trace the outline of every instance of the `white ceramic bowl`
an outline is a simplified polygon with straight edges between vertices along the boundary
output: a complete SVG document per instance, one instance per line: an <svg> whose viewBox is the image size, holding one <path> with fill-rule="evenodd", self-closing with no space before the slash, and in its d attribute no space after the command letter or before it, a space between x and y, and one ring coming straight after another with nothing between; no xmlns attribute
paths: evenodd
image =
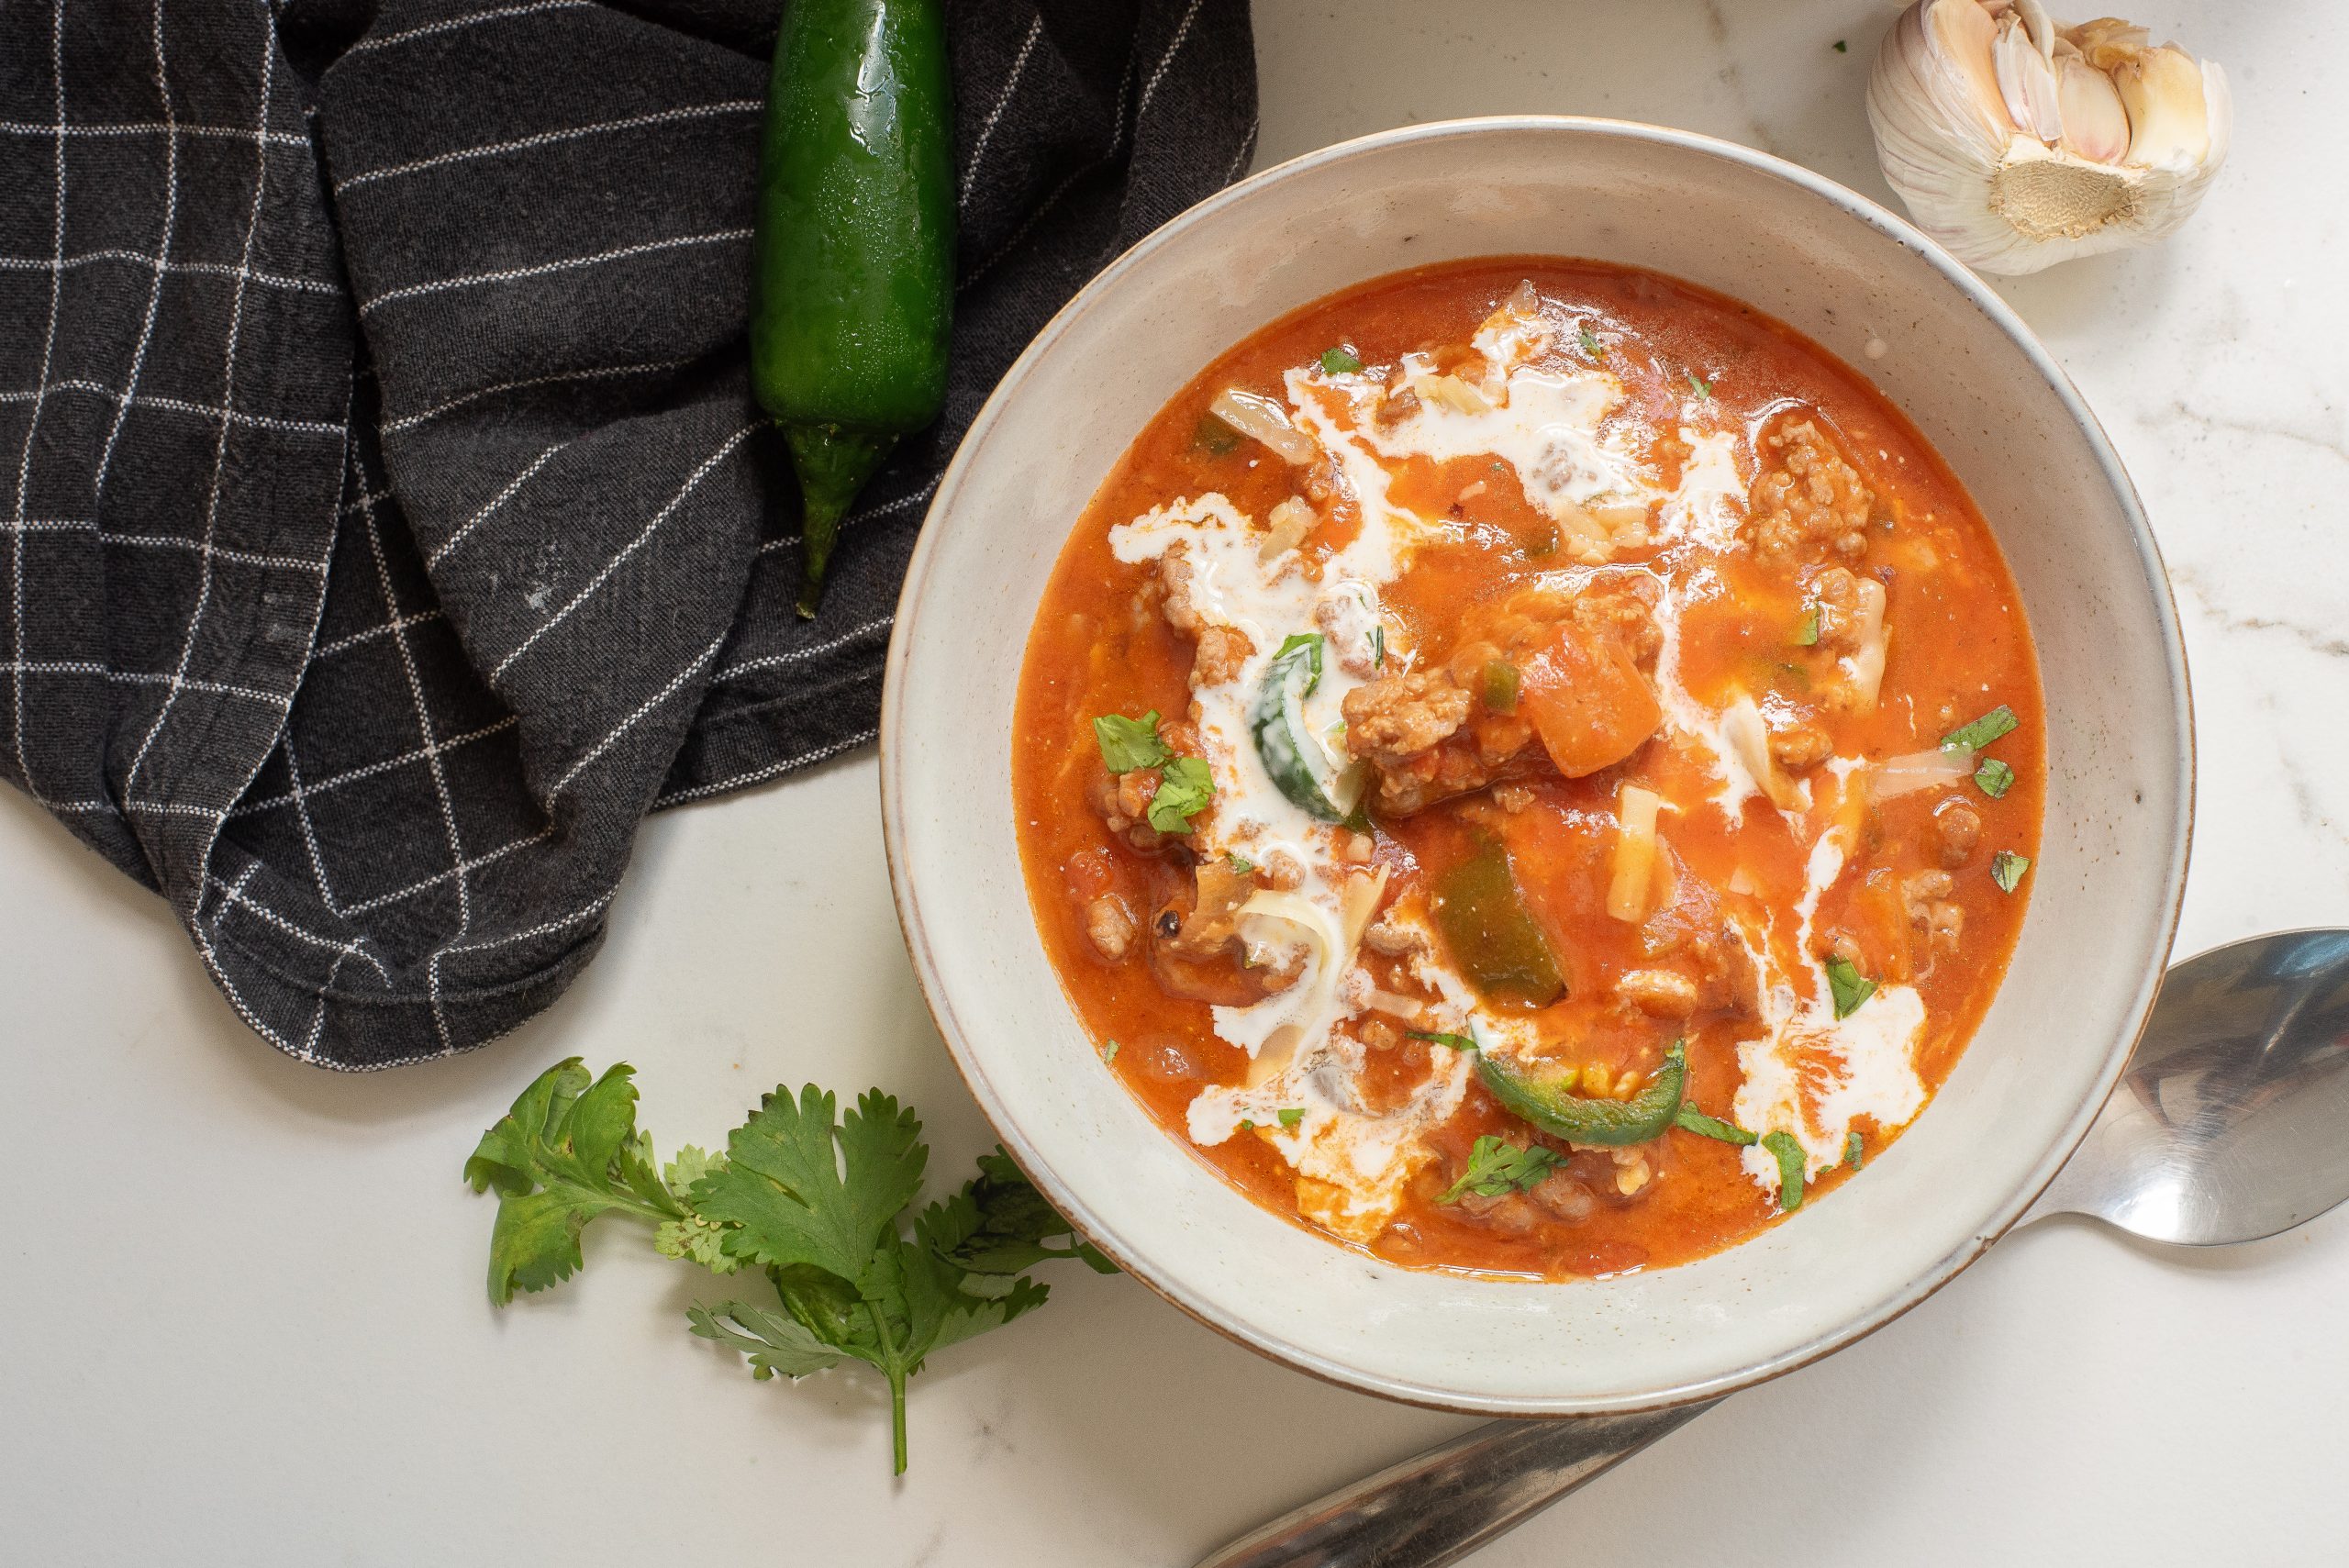
<svg viewBox="0 0 2349 1568"><path fill-rule="evenodd" d="M881 739L885 822L898 910L930 1008L973 1092L1020 1164L1080 1229L1152 1288L1228 1336L1313 1373L1407 1401L1500 1413L1556 1414L1641 1408L1721 1394L1806 1362L1879 1327L1954 1276L2019 1216L2066 1158L2114 1082L2156 992L2187 867L2192 780L2190 707L2179 631L2154 541L2115 454L2067 380L2014 315L1952 257L1885 210L1800 168L1731 144L1656 128L1574 118L1498 118L1411 128L1334 147L1259 174L1181 216L1106 270L1041 333L985 406L941 485L906 584L889 655ZM1695 1264L1602 1281L1532 1285L1399 1270L1260 1210L1159 1128L1090 1050L1034 930L1015 838L1009 738L1024 638L1067 532L1118 457L1163 402L1224 349L1291 309L1362 280L1419 263L1498 252L1585 257L1659 269L1753 304L1863 368L1952 463L1995 528L2018 579L2043 666L2051 780L2031 909L2009 977L1971 1048L1924 1114L1863 1176L1755 1240Z"/></svg>

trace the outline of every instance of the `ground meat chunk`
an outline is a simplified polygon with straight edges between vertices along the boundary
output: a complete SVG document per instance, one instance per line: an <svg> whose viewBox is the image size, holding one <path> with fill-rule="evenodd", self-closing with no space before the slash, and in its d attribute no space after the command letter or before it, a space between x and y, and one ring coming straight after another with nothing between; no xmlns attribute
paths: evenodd
<svg viewBox="0 0 2349 1568"><path fill-rule="evenodd" d="M1596 1208L1596 1200L1586 1185L1563 1170L1554 1170L1529 1193L1534 1202L1557 1218L1571 1224L1578 1224L1589 1218Z"/></svg>
<svg viewBox="0 0 2349 1568"><path fill-rule="evenodd" d="M1407 762L1452 736L1468 717L1472 699L1444 670L1385 676L1348 693L1342 702L1348 751L1360 759L1390 765Z"/></svg>
<svg viewBox="0 0 2349 1568"><path fill-rule="evenodd" d="M1848 562L1858 559L1866 550L1865 528L1876 498L1814 419L1798 417L1781 426L1762 439L1764 471L1755 481L1749 502L1754 546L1765 560L1794 562L1820 560L1831 554Z"/></svg>
<svg viewBox="0 0 2349 1568"><path fill-rule="evenodd" d="M1821 570L1810 582L1810 596L1819 615L1817 647L1825 651L1841 653L1856 649L1860 633L1859 583L1854 573L1840 565Z"/></svg>
<svg viewBox="0 0 2349 1568"><path fill-rule="evenodd" d="M1402 957L1426 951L1429 945L1427 935L1416 927L1383 917L1370 924L1364 933L1364 942L1375 951L1392 957Z"/></svg>
<svg viewBox="0 0 2349 1568"><path fill-rule="evenodd" d="M1832 753L1832 743L1826 732L1818 726L1805 722L1797 722L1770 730L1769 750L1772 757L1781 768L1799 772L1814 767Z"/></svg>
<svg viewBox="0 0 2349 1568"><path fill-rule="evenodd" d="M1085 911L1085 927L1087 937L1103 958L1112 962L1122 961L1129 954L1139 933L1139 927L1131 909L1123 897L1113 893L1097 896L1087 905Z"/></svg>
<svg viewBox="0 0 2349 1568"><path fill-rule="evenodd" d="M1571 601L1574 618L1594 630L1605 632L1620 639L1640 667L1652 670L1663 646L1663 632L1653 614L1661 594L1661 583L1645 573L1611 572L1595 578Z"/></svg>
<svg viewBox="0 0 2349 1568"><path fill-rule="evenodd" d="M1963 798L1953 796L1934 810L1932 820L1933 846L1943 867L1952 870L1964 866L1971 858L1981 838L1983 824L1979 813Z"/></svg>
<svg viewBox="0 0 2349 1568"><path fill-rule="evenodd" d="M1255 651L1252 641L1244 632L1230 626L1209 625L1199 629L1190 684L1196 688L1219 685L1237 678Z"/></svg>
<svg viewBox="0 0 2349 1568"><path fill-rule="evenodd" d="M1204 623L1193 599L1193 574L1186 544L1180 541L1172 544L1155 562L1165 619L1177 631L1197 636Z"/></svg>
<svg viewBox="0 0 2349 1568"><path fill-rule="evenodd" d="M1962 938L1965 911L1950 896L1954 890L1954 882L1947 871L1930 870L1909 876L1902 888L1912 930L1926 940L1932 952L1954 952Z"/></svg>
<svg viewBox="0 0 2349 1568"><path fill-rule="evenodd" d="M1090 787L1090 799L1110 833L1139 851L1158 851L1169 838L1149 824L1146 814L1160 780L1159 769L1135 769L1121 774L1112 774L1104 770L1095 775Z"/></svg>

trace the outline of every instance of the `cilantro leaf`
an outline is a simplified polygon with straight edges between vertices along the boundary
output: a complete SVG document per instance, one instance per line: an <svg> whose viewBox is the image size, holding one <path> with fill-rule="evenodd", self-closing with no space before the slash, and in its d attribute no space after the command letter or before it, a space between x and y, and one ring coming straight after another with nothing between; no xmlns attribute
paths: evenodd
<svg viewBox="0 0 2349 1568"><path fill-rule="evenodd" d="M1986 758L1973 775L1974 781L1984 793L1993 798L2002 797L2011 787L2017 778L2010 765L1997 758Z"/></svg>
<svg viewBox="0 0 2349 1568"><path fill-rule="evenodd" d="M1319 357L1319 364L1327 374L1360 373L1364 364L1349 347L1341 345L1325 350Z"/></svg>
<svg viewBox="0 0 2349 1568"><path fill-rule="evenodd" d="M1456 1183L1436 1200L1441 1204L1457 1203L1464 1192L1486 1197L1498 1197L1514 1191L1528 1191L1548 1176L1559 1162L1554 1151L1542 1145L1520 1146L1509 1144L1495 1135L1482 1135L1475 1140L1466 1170Z"/></svg>
<svg viewBox="0 0 2349 1568"><path fill-rule="evenodd" d="M736 1301L688 1310L691 1331L747 1356L755 1378L800 1377L853 1359L873 1365L890 1384L896 1470L906 1468L906 1385L931 1352L1019 1318L1047 1300L1048 1289L1022 1271L1048 1259L1077 1258L1100 1273L1118 1272L1108 1258L1080 1240L999 1148L959 1192L904 1224L928 1161L915 1112L874 1089L841 1116L834 1096L809 1084L796 1097L778 1086L718 1155L687 1146L662 1169L635 1123L634 1071L623 1062L593 1081L575 1057L544 1073L483 1138L464 1170L476 1191L497 1190L500 1208L493 1231L489 1289L495 1302L553 1284L579 1269L581 1229L598 1215L618 1210L656 1222L654 1249L724 1273L762 1270L777 1295L774 1308Z"/></svg>
<svg viewBox="0 0 2349 1568"><path fill-rule="evenodd" d="M2020 722L2009 706L2002 705L1945 736L1940 743L1944 749L1979 751L2015 729Z"/></svg>
<svg viewBox="0 0 2349 1568"><path fill-rule="evenodd" d="M779 1373L793 1380L836 1365L841 1357L794 1318L740 1302L726 1302L714 1308L696 1306L687 1308L692 1333L722 1343L749 1356L755 1378L763 1381Z"/></svg>
<svg viewBox="0 0 2349 1568"><path fill-rule="evenodd" d="M1839 1020L1849 1017L1877 990L1877 983L1863 975L1849 960L1837 956L1829 959L1825 964L1835 1016Z"/></svg>
<svg viewBox="0 0 2349 1568"><path fill-rule="evenodd" d="M1793 646L1814 647L1819 643L1820 636L1820 612L1816 605L1807 609L1791 639Z"/></svg>
<svg viewBox="0 0 2349 1568"><path fill-rule="evenodd" d="M1589 328L1584 328L1578 331L1579 343L1585 352L1595 358L1603 358L1605 351L1600 340Z"/></svg>
<svg viewBox="0 0 2349 1568"><path fill-rule="evenodd" d="M1191 818L1207 809L1213 799L1214 785L1209 766L1202 758L1175 756L1163 764L1160 784L1149 805L1147 817L1152 827L1163 833L1183 834L1191 831Z"/></svg>
<svg viewBox="0 0 2349 1568"><path fill-rule="evenodd" d="M1807 1170L1807 1158L1800 1145L1791 1134L1783 1130L1773 1130L1760 1140L1762 1147L1773 1155L1778 1166L1780 1180L1778 1198L1781 1210L1790 1212L1799 1207L1803 1202Z"/></svg>
<svg viewBox="0 0 2349 1568"><path fill-rule="evenodd" d="M1114 714L1097 717L1092 722L1100 752L1108 771L1117 774L1163 764L1173 754L1159 733L1160 716L1153 708L1136 720Z"/></svg>
<svg viewBox="0 0 2349 1568"><path fill-rule="evenodd" d="M637 1098L631 1066L618 1063L592 1083L578 1058L570 1058L547 1071L524 1090L505 1117L484 1133L464 1167L464 1177L476 1193L496 1189L500 1203L492 1233L487 1290L494 1304L504 1306L516 1291L537 1292L571 1276L582 1264L580 1237L587 1222L614 1209L661 1221L682 1216L685 1209L655 1173L650 1149L634 1126Z"/></svg>
<svg viewBox="0 0 2349 1568"><path fill-rule="evenodd" d="M2015 892L2032 862L2030 858L2010 851L1998 851L1993 857L1990 869L1993 880L2002 892L2011 895Z"/></svg>
<svg viewBox="0 0 2349 1568"><path fill-rule="evenodd" d="M729 1254L769 1267L807 1264L848 1281L859 1279L896 1216L918 1192L928 1154L914 1111L878 1091L868 1091L835 1127L836 1097L809 1084L796 1102L781 1091L765 1096L751 1120L729 1136L728 1163L696 1184L696 1206L704 1217L740 1227L725 1238Z"/></svg>
<svg viewBox="0 0 2349 1568"><path fill-rule="evenodd" d="M1675 1124L1683 1129L1706 1138L1738 1146L1747 1146L1757 1142L1757 1135L1745 1129L1703 1114L1685 1099L1675 1115Z"/></svg>
<svg viewBox="0 0 2349 1568"><path fill-rule="evenodd" d="M1076 1237L1072 1228L998 1147L995 1153L978 1157L979 1174L937 1211L941 1217L932 1223L933 1242L942 1258L969 1273L1011 1276L1050 1258L1076 1258L1098 1273L1116 1273L1118 1267L1096 1249ZM1046 1245L1065 1239L1066 1247Z"/></svg>
<svg viewBox="0 0 2349 1568"><path fill-rule="evenodd" d="M1438 1031L1407 1030L1408 1038L1422 1040L1456 1051L1474 1051L1481 1049L1472 1035Z"/></svg>

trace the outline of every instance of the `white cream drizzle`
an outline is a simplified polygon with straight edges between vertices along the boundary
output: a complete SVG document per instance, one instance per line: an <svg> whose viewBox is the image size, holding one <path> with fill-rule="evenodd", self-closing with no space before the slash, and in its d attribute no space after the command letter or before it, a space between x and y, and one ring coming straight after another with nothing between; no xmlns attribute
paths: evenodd
<svg viewBox="0 0 2349 1568"><path fill-rule="evenodd" d="M1743 1080L1732 1105L1736 1124L1761 1132L1789 1131L1804 1150L1809 1176L1843 1161L1853 1119L1866 1115L1883 1128L1903 1127L1921 1107L1926 1094L1913 1058L1926 1019L1922 997L1911 985L1882 984L1849 1018L1837 1019L1825 968L1809 956L1818 906L1844 871L1854 828L1839 808L1860 763L1838 757L1826 765L1838 788L1824 808L1831 820L1811 844L1806 865L1805 891L1798 903L1793 962L1808 972L1809 995L1801 999L1766 930L1759 942L1746 935L1760 974L1763 1036L1738 1048ZM1748 1174L1767 1191L1776 1192L1780 1176L1774 1154L1756 1145L1744 1148L1740 1158ZM1802 1095L1805 1064L1826 1076L1816 1087L1815 1117Z"/></svg>
<svg viewBox="0 0 2349 1568"><path fill-rule="evenodd" d="M1430 1073L1401 1108L1373 1115L1353 1094L1365 1048L1336 1029L1356 1014L1341 983L1353 957L1343 926L1346 864L1336 857L1335 831L1286 801L1259 760L1247 721L1267 666L1288 634L1320 629L1330 639L1319 684L1303 709L1315 736L1337 735L1344 695L1367 681L1372 628L1381 628L1390 671L1410 658L1379 596L1421 546L1454 532L1393 502L1388 459L1497 457L1514 467L1530 502L1557 518L1575 507L1656 502L1657 541L1720 553L1735 547L1746 516L1737 435L1681 425L1690 452L1676 490L1663 494L1636 450L1642 432L1620 413L1623 385L1607 372L1529 366L1554 345L1558 328L1544 317L1503 311L1489 318L1473 340L1485 364L1474 385L1490 407L1473 413L1425 395L1415 411L1383 427L1375 417L1385 390L1362 374L1291 369L1283 384L1293 423L1328 454L1362 521L1354 538L1309 577L1297 551L1260 560L1264 530L1218 492L1173 501L1110 530L1111 552L1124 563L1157 559L1180 542L1190 563L1192 602L1205 619L1245 632L1254 651L1230 681L1194 688L1194 718L1216 785L1215 811L1201 826L1201 850L1265 863L1276 853L1292 856L1307 873L1286 917L1243 913L1240 931L1252 948L1302 951L1297 981L1251 1006L1212 1008L1215 1031L1261 1064L1245 1084L1203 1090L1188 1106L1187 1133L1197 1145L1221 1144L1249 1123L1300 1175L1300 1207L1339 1233L1368 1240L1392 1218L1411 1172L1432 1157L1424 1137L1455 1112L1475 1073L1470 1052L1434 1051ZM1813 1174L1840 1160L1853 1118L1901 1126L1923 1103L1912 1055L1923 1024L1923 1002L1911 986L1885 984L1848 1019L1835 1020L1824 970L1807 957L1818 903L1843 869L1851 827L1834 809L1856 761L1831 761L1839 794L1788 824L1825 821L1811 846L1794 952L1812 974L1804 998L1774 951L1771 929L1742 932L1762 977L1763 1036L1739 1047L1744 1079L1733 1108L1741 1126L1795 1133ZM1710 798L1733 819L1759 786L1722 732L1722 715L1695 699L1679 679L1681 608L1712 575L1700 561L1664 586L1655 686L1673 742L1704 759L1720 784ZM1430 1018L1504 1054L1533 1042L1529 1023L1484 1012L1430 943L1407 967L1435 996ZM1832 1071L1809 1116L1800 1093L1804 1060ZM1756 1146L1742 1155L1755 1181L1776 1191L1776 1161ZM1410 356L1406 377L1431 375L1432 363ZM1420 925L1418 913L1389 909L1387 921Z"/></svg>

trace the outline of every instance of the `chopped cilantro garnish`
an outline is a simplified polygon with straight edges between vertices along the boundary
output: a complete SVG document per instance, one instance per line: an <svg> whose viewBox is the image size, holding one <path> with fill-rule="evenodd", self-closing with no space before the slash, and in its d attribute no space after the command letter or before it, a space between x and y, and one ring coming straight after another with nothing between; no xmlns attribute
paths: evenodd
<svg viewBox="0 0 2349 1568"><path fill-rule="evenodd" d="M1945 736L1941 743L1944 748L1980 751L2017 728L2019 720L2009 706L2002 704L1989 712Z"/></svg>
<svg viewBox="0 0 2349 1568"><path fill-rule="evenodd" d="M1737 1146L1752 1145L1757 1141L1757 1134L1738 1126L1703 1114L1685 1100L1675 1114L1675 1124L1683 1129L1700 1136Z"/></svg>
<svg viewBox="0 0 2349 1568"><path fill-rule="evenodd" d="M1277 1118L1281 1126L1286 1129L1293 1129L1300 1124L1306 1114L1302 1107L1282 1107L1276 1113Z"/></svg>
<svg viewBox="0 0 2349 1568"><path fill-rule="evenodd" d="M1408 1030L1408 1037L1442 1046L1455 1051L1473 1051L1480 1049L1477 1042L1471 1035L1437 1031Z"/></svg>
<svg viewBox="0 0 2349 1568"><path fill-rule="evenodd" d="M1101 1058L1105 1063L1113 1062L1120 1048L1119 1040L1112 1039L1106 1041L1101 1052Z"/></svg>
<svg viewBox="0 0 2349 1568"><path fill-rule="evenodd" d="M1837 39L1832 46L1835 52L1842 53L1848 53L1848 40Z"/></svg>
<svg viewBox="0 0 2349 1568"><path fill-rule="evenodd" d="M1255 1124L1252 1119L1243 1118L1238 1122L1238 1130L1244 1132L1250 1132L1255 1129Z"/></svg>
<svg viewBox="0 0 2349 1568"><path fill-rule="evenodd" d="M1386 638L1383 625L1375 625L1371 630L1370 640L1373 652L1374 668L1383 668L1386 656Z"/></svg>
<svg viewBox="0 0 2349 1568"><path fill-rule="evenodd" d="M1227 852L1227 862L1232 871L1243 874L1252 873L1255 869L1254 863L1236 852Z"/></svg>
<svg viewBox="0 0 2349 1568"><path fill-rule="evenodd" d="M1863 1168L1864 1162L1863 1154L1864 1149L1862 1137L1858 1130L1853 1129L1848 1132L1845 1147L1844 1163L1854 1171Z"/></svg>
<svg viewBox="0 0 2349 1568"><path fill-rule="evenodd" d="M1792 639L1793 646L1814 647L1819 643L1820 632L1820 618L1819 607L1809 606L1798 625Z"/></svg>
<svg viewBox="0 0 2349 1568"><path fill-rule="evenodd" d="M1831 990L1835 1016L1839 1019L1850 1017L1877 988L1876 982L1863 975L1850 961L1839 955L1829 959L1825 966Z"/></svg>
<svg viewBox="0 0 2349 1568"><path fill-rule="evenodd" d="M2005 893L2013 894L2032 862L2029 857L2009 851L1999 851L1993 856L1990 869L1994 883Z"/></svg>
<svg viewBox="0 0 2349 1568"><path fill-rule="evenodd" d="M1364 368L1364 363L1350 348L1341 345L1326 350L1319 357L1319 363L1326 373L1334 374L1360 373Z"/></svg>
<svg viewBox="0 0 2349 1568"><path fill-rule="evenodd" d="M1974 774L1974 780L1985 794L1994 798L2003 797L2015 782L2015 773L2009 764L1996 758L1988 758L1984 760Z"/></svg>
<svg viewBox="0 0 2349 1568"><path fill-rule="evenodd" d="M1322 672L1322 652L1325 639L1319 633L1298 633L1288 635L1275 653L1274 662L1277 663L1300 649L1308 651L1307 664L1312 680L1306 688L1308 693L1313 689L1312 683L1317 683Z"/></svg>
<svg viewBox="0 0 2349 1568"><path fill-rule="evenodd" d="M1152 708L1137 720L1114 714L1095 717L1093 726L1105 766L1114 774L1164 764L1173 754L1158 733L1159 714Z"/></svg>
<svg viewBox="0 0 2349 1568"><path fill-rule="evenodd" d="M1163 763L1160 784L1150 803L1147 815L1151 826L1163 833L1182 834L1191 830L1191 818L1208 807L1215 790L1208 764L1201 758L1174 756Z"/></svg>
<svg viewBox="0 0 2349 1568"><path fill-rule="evenodd" d="M1776 1158L1780 1174L1779 1203L1782 1210L1790 1212L1799 1207L1803 1200L1806 1173L1806 1156L1801 1147L1790 1133L1776 1129L1760 1139L1761 1145Z"/></svg>
<svg viewBox="0 0 2349 1568"><path fill-rule="evenodd" d="M1697 376L1694 371L1685 373L1691 389L1699 399L1709 399L1712 395L1710 383Z"/></svg>
<svg viewBox="0 0 2349 1568"><path fill-rule="evenodd" d="M1464 1193L1472 1192L1480 1196L1500 1197L1513 1191L1528 1191L1550 1174L1559 1162L1556 1154L1545 1146L1519 1147L1506 1142L1497 1136L1484 1135L1475 1139L1465 1173L1437 1201L1441 1204L1456 1203Z"/></svg>
<svg viewBox="0 0 2349 1568"><path fill-rule="evenodd" d="M1586 328L1580 330L1579 335L1580 345L1586 352L1595 358L1604 358L1605 349L1595 334Z"/></svg>

